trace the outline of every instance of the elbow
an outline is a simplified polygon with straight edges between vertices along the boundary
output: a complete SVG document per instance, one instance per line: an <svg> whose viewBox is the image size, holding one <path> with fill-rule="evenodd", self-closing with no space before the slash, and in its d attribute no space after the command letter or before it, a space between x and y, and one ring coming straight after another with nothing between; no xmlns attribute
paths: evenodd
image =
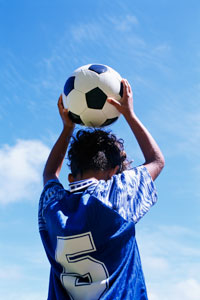
<svg viewBox="0 0 200 300"><path fill-rule="evenodd" d="M165 160L163 155L160 151L160 153L157 153L157 155L153 155L155 156L150 160L145 162L145 164L144 164L147 168L153 180L154 180L158 177L165 165Z"/></svg>
<svg viewBox="0 0 200 300"><path fill-rule="evenodd" d="M160 155L159 158L157 158L155 163L157 167L157 173L155 177L156 177L160 174L163 169L165 165L165 159L163 155Z"/></svg>
<svg viewBox="0 0 200 300"><path fill-rule="evenodd" d="M154 159L149 165L150 173L152 177L153 180L155 180L160 174L165 165L165 160L163 155L160 155Z"/></svg>
<svg viewBox="0 0 200 300"><path fill-rule="evenodd" d="M159 159L159 165L161 172L163 168L164 168L165 164L165 159L163 155L161 155L161 157Z"/></svg>

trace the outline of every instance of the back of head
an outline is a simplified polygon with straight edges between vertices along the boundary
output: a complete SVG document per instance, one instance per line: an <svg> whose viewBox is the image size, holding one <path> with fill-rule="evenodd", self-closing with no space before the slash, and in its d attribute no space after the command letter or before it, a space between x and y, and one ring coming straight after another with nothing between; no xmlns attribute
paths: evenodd
<svg viewBox="0 0 200 300"><path fill-rule="evenodd" d="M68 154L69 165L71 169L72 174L75 178L78 174L82 174L81 175L87 171L102 171L111 169L119 166L118 174L125 170L131 165L127 158L126 154L124 150L124 143L122 139L118 139L114 134L98 129L93 129L91 130L79 130L74 138L73 136L69 149Z"/></svg>

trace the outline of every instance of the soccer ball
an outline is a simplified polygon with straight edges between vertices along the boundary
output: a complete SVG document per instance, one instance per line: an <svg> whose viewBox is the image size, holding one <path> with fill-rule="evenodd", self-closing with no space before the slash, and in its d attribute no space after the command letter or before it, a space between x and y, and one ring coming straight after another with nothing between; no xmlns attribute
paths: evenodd
<svg viewBox="0 0 200 300"><path fill-rule="evenodd" d="M64 108L68 108L70 119L75 123L86 126L93 127L101 127L109 125L118 119L120 113L115 107L105 100L110 97L120 101L123 93L123 86L121 81L122 79L120 75L115 70L108 66L99 64L88 64L90 65L85 65L75 70L73 74L68 78L64 86L63 101Z"/></svg>

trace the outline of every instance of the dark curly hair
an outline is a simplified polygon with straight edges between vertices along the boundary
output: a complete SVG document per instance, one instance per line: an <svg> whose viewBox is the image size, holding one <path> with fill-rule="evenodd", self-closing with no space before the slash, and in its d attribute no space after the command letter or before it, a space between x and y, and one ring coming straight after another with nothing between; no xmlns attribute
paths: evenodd
<svg viewBox="0 0 200 300"><path fill-rule="evenodd" d="M97 171L102 170L100 171L108 170L117 166L119 166L118 173L120 173L125 170L129 168L131 163L127 158L127 156L124 150L124 142L122 139L118 139L115 135L110 132L107 132L100 129L91 129L89 130L79 130L74 138L73 136L69 147L68 156L68 165L70 168L73 176L75 177L79 174L83 174L85 172L90 170Z"/></svg>

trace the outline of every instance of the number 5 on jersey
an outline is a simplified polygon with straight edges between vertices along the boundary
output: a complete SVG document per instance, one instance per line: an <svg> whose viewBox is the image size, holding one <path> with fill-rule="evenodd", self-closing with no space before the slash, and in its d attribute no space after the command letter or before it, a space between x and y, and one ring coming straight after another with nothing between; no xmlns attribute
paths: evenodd
<svg viewBox="0 0 200 300"><path fill-rule="evenodd" d="M74 300L95 300L99 299L105 292L108 288L108 272L105 265L101 262L88 255L89 253L97 251L92 237L91 231L83 234L65 237L57 237L56 260L63 268L60 278L63 285L66 289L70 296Z"/></svg>

